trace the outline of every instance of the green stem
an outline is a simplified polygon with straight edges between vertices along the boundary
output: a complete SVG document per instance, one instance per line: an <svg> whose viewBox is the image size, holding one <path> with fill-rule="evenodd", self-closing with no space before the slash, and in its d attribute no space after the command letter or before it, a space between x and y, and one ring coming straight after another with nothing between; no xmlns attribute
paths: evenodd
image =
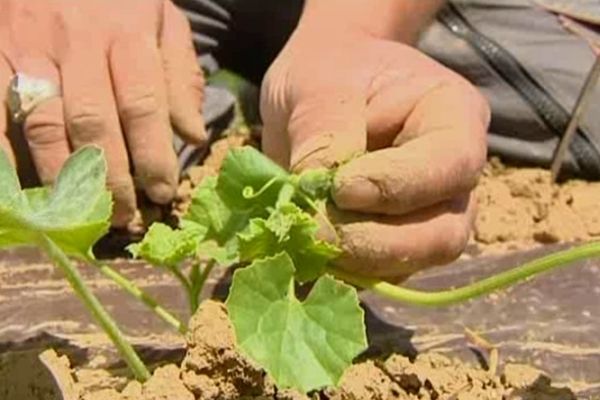
<svg viewBox="0 0 600 400"><path fill-rule="evenodd" d="M81 299L85 305L102 328L112 341L132 371L137 380L143 382L150 378L150 373L131 345L126 339L116 324L84 282L76 267L72 263L62 250L51 240L45 234L39 234L38 241L40 246L55 264L55 265L61 269L74 291Z"/></svg>
<svg viewBox="0 0 600 400"><path fill-rule="evenodd" d="M193 293L193 289L192 285L189 280L185 277L181 271L178 266L174 266L169 268L169 269L173 274L180 282L186 291L188 300L188 304L190 308L190 310L194 310L195 304Z"/></svg>
<svg viewBox="0 0 600 400"><path fill-rule="evenodd" d="M340 238L336 229L330 219L318 206L312 199L303 193L301 193L304 200L315 212L320 218L324 220L328 228L334 236L336 241L335 244L339 246Z"/></svg>
<svg viewBox="0 0 600 400"><path fill-rule="evenodd" d="M276 203L276 207L282 204L286 204L291 202L294 195L296 191L296 187L292 184L288 182L286 182L282 187L278 194L278 198Z"/></svg>
<svg viewBox="0 0 600 400"><path fill-rule="evenodd" d="M560 251L524 264L523 265L459 288L434 292L419 291L400 287L375 279L362 277L333 268L329 268L329 272L340 279L364 289L371 290L385 297L395 300L421 306L444 306L468 300L514 284L536 275L568 264L580 260L600 256L600 242L595 242L578 246L568 250Z"/></svg>
<svg viewBox="0 0 600 400"><path fill-rule="evenodd" d="M245 199L250 200L258 197L264 193L265 192L281 178L277 176L272 178L266 183L256 192L252 186L245 186L242 192L242 195Z"/></svg>
<svg viewBox="0 0 600 400"><path fill-rule="evenodd" d="M191 289L189 302L190 306L190 311L192 315L194 314L197 309L199 305L198 296L199 298L199 291L197 282L200 280L201 271L200 270L200 262L195 262L192 266L190 271L189 280L191 283Z"/></svg>
<svg viewBox="0 0 600 400"><path fill-rule="evenodd" d="M209 275L213 269L215 265L215 260L209 260L200 274L199 269L199 264L194 264L192 267L191 279L192 285L192 295L194 302L194 306L191 310L192 314L196 312L200 302L200 298L202 290ZM197 270L194 272L194 268Z"/></svg>
<svg viewBox="0 0 600 400"><path fill-rule="evenodd" d="M131 295L140 301L153 311L156 315L183 334L186 334L187 328L185 324L160 305L157 301L128 279L107 265L101 263L94 259L90 259L89 262L95 265L105 276L109 278Z"/></svg>

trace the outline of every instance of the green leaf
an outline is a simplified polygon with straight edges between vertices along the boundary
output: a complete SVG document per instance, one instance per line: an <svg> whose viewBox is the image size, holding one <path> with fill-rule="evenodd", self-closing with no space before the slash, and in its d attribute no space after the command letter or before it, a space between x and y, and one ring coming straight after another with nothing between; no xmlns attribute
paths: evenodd
<svg viewBox="0 0 600 400"><path fill-rule="evenodd" d="M141 242L130 245L127 248L134 257L143 259L156 266L175 267L188 257L194 256L198 244L206 232L206 228L200 225L194 224L187 224L184 229L174 229L162 223L153 223Z"/></svg>
<svg viewBox="0 0 600 400"><path fill-rule="evenodd" d="M363 311L360 307L355 289L328 276L321 277L314 286L305 301L301 302L296 298L293 289L294 266L290 257L285 252L274 257L254 262L251 266L235 272L226 305L234 328L238 344L242 351L266 370L281 388L292 387L305 392L337 384L344 371L358 354L365 350L367 345Z"/></svg>
<svg viewBox="0 0 600 400"><path fill-rule="evenodd" d="M270 215L268 219L253 219L247 229L238 235L240 259L246 261L272 256L283 251L290 255L296 267L296 279L301 282L311 281L321 276L327 263L340 255L341 251L335 246L319 240L315 237L319 227L315 220L307 213L292 203L280 204Z"/></svg>
<svg viewBox="0 0 600 400"><path fill-rule="evenodd" d="M236 241L231 241L222 246L220 246L215 240L207 240L200 243L197 248L196 253L199 257L209 260L211 259L216 261L219 266L230 266L238 262L239 260Z"/></svg>
<svg viewBox="0 0 600 400"><path fill-rule="evenodd" d="M4 191L0 198L0 246L25 245L35 245L40 232L45 234L67 254L84 258L91 256L91 246L108 231L112 205L110 193L106 189L106 163L101 149L89 146L81 149L72 154L63 167L53 188L41 188L20 190L16 176L5 155L0 158L0 174Z"/></svg>
<svg viewBox="0 0 600 400"><path fill-rule="evenodd" d="M266 207L275 205L279 191L284 183L288 181L290 176L286 171L253 147L247 146L230 150L222 166L218 179L217 190L222 199L233 209L242 211L257 210L261 211L264 215Z"/></svg>
<svg viewBox="0 0 600 400"><path fill-rule="evenodd" d="M16 172L4 151L0 149L0 210L5 211L3 210L19 209L24 206L26 200L22 194L20 184Z"/></svg>
<svg viewBox="0 0 600 400"><path fill-rule="evenodd" d="M245 213L232 211L226 203L221 198L216 189L217 185L217 177L206 177L196 189L192 197L192 202L186 214L183 218L184 221L191 221L199 225L206 227L207 231L206 236L206 240L215 240L219 246L223 246L235 238L237 232L245 228L249 220L249 216Z"/></svg>

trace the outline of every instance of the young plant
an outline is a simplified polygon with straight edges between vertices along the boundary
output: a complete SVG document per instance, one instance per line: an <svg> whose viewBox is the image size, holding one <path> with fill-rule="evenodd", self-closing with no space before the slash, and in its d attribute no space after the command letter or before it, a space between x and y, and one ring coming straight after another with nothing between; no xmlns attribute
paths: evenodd
<svg viewBox="0 0 600 400"><path fill-rule="evenodd" d="M109 230L112 204L110 193L106 189L106 164L101 149L94 147L85 147L75 152L64 165L53 188L45 187L22 189L15 171L4 152L0 151L0 248L30 246L40 248L61 271L73 289L98 323L115 345L137 379L143 381L150 377L149 372L110 316L85 283L72 259L84 262L98 267L100 271L112 279L131 294L145 303L167 321L179 328L180 323L139 288L108 266L100 264L93 255L92 246Z"/></svg>
<svg viewBox="0 0 600 400"><path fill-rule="evenodd" d="M191 311L196 309L203 284L215 263L226 267L235 264L242 266L235 271L226 304L239 348L268 372L280 387L292 387L306 392L337 384L344 371L367 346L363 312L360 307L356 289L343 282L374 291L392 299L418 305L440 306L470 299L510 285L547 270L581 259L600 255L600 243L592 243L554 254L461 288L438 292L424 292L398 287L378 280L347 273L333 266L332 261L342 252L337 246L317 239L318 219L328 222L322 211L329 197L335 171L317 170L291 175L250 146L231 150L224 162L218 177L206 178L194 193L192 203L179 228L175 230L160 224L153 225L143 241L130 247L133 254L171 271L182 283L188 295ZM307 296L301 298L296 291L297 284L313 283ZM191 262L190 273L186 276L180 267L187 261Z"/></svg>

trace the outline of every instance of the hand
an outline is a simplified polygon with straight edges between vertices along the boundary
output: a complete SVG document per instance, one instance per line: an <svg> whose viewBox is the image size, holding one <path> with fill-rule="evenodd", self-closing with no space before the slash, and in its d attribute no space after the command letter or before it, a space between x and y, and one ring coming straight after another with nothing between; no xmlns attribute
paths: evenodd
<svg viewBox="0 0 600 400"><path fill-rule="evenodd" d="M321 31L300 25L268 72L262 87L261 110L265 125L263 140L263 150L281 165L297 171L320 166L331 167L340 166L334 182L333 198L336 205L332 213L344 253L339 262L340 266L363 275L378 277L393 281L401 279L421 268L448 262L459 256L468 240L474 215L474 200L470 193L486 160L486 134L490 113L485 100L468 82L413 48L400 43L377 39L364 33L345 31Z"/></svg>
<svg viewBox="0 0 600 400"><path fill-rule="evenodd" d="M39 176L44 185L52 182L71 151L87 144L95 144L104 147L109 169L108 183L115 199L114 225L124 226L131 220L136 208L135 187L142 188L155 203L167 203L174 195L178 179L178 166L172 143L172 125L185 140L200 143L205 140L204 123L200 113L203 85L203 76L197 64L187 20L168 0L130 0L118 3L101 0L74 1L70 0L3 0L0 9L0 92L3 96L11 76L17 71L61 85L62 97L44 101L27 116L24 123L24 135ZM7 135L0 134L0 145L14 159ZM0 107L0 133L7 131L5 110Z"/></svg>

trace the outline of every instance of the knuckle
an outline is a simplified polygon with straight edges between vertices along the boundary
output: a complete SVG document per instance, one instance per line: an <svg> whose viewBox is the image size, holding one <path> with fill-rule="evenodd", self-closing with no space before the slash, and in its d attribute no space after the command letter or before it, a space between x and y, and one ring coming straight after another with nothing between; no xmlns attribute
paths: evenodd
<svg viewBox="0 0 600 400"><path fill-rule="evenodd" d="M487 158L487 152L485 146L478 146L473 143L470 147L465 147L458 159L459 166L457 169L459 174L462 178L458 180L459 184L456 190L460 192L473 190L478 182L478 180L485 166Z"/></svg>
<svg viewBox="0 0 600 400"><path fill-rule="evenodd" d="M120 115L123 120L133 120L151 117L156 115L160 110L158 97L154 88L141 88L137 90L134 90L130 93L123 96L120 102L119 111Z"/></svg>
<svg viewBox="0 0 600 400"><path fill-rule="evenodd" d="M478 111L481 118L483 124L486 129L489 126L491 118L491 107L489 101L480 90L471 85L470 84L474 103Z"/></svg>
<svg viewBox="0 0 600 400"><path fill-rule="evenodd" d="M64 123L62 120L54 119L50 119L34 118L32 114L26 121L25 130L25 135L29 143L36 146L51 146L62 141L66 140L64 133Z"/></svg>
<svg viewBox="0 0 600 400"><path fill-rule="evenodd" d="M434 253L436 257L435 258L434 264L447 264L457 259L462 253L466 247L470 238L471 228L467 218L466 218L460 223L451 223L443 232L438 241L437 248Z"/></svg>
<svg viewBox="0 0 600 400"><path fill-rule="evenodd" d="M94 141L100 136L104 135L109 130L110 125L107 117L103 115L102 108L97 105L87 105L87 106L74 110L68 119L68 129L72 134L72 140L78 143L89 143Z"/></svg>

